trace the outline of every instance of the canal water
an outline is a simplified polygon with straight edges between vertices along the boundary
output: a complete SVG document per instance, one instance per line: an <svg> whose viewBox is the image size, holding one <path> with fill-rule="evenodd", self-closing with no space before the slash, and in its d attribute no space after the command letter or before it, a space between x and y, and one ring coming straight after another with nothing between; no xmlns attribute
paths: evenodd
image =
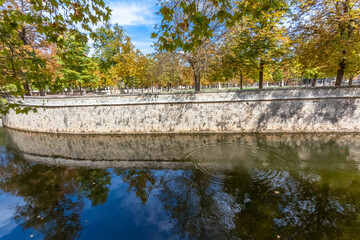
<svg viewBox="0 0 360 240"><path fill-rule="evenodd" d="M0 128L0 239L30 239L206 239L360 239L360 135L326 134L302 134L248 135L230 134L206 135L70 135L31 133Z"/></svg>

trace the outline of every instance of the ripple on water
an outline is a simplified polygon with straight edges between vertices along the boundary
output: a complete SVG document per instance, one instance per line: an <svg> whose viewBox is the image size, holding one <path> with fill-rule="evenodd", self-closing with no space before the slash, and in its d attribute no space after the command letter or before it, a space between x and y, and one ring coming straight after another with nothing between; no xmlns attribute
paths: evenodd
<svg viewBox="0 0 360 240"><path fill-rule="evenodd" d="M186 154L186 159L191 160L194 164L196 169L207 175L214 184L223 185L226 180L231 183L235 184L247 175L257 181L265 181L269 182L283 178L281 171L275 169L271 169L271 165L272 161L283 161L287 160L274 149L268 146L260 147L253 141L240 140L238 141L226 141L204 144L195 148Z"/></svg>

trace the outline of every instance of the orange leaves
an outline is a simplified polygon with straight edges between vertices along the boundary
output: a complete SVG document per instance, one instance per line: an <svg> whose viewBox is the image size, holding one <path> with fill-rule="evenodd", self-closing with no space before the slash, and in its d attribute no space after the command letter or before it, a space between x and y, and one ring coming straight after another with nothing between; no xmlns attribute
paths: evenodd
<svg viewBox="0 0 360 240"><path fill-rule="evenodd" d="M71 3L72 8L75 10L79 7L79 4L76 2L72 2L74 3Z"/></svg>
<svg viewBox="0 0 360 240"><path fill-rule="evenodd" d="M186 28L186 24L184 23L179 23L179 27L183 30L187 29Z"/></svg>
<svg viewBox="0 0 360 240"><path fill-rule="evenodd" d="M189 24L188 19L184 19L184 22L179 23L179 28L186 32L189 30Z"/></svg>
<svg viewBox="0 0 360 240"><path fill-rule="evenodd" d="M56 22L54 22L49 25L53 28L57 28L58 27L58 23Z"/></svg>

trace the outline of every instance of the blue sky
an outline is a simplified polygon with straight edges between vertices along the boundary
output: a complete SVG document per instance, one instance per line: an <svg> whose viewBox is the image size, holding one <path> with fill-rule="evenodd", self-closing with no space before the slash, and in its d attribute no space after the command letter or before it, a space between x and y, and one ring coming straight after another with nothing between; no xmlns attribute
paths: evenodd
<svg viewBox="0 0 360 240"><path fill-rule="evenodd" d="M144 53L150 53L154 51L154 50L151 46L154 40L151 37L151 33L154 32L154 25L161 22L161 18L154 13L159 10L157 5L156 7L157 0L107 0L106 2L108 6L112 9L112 15L110 21L113 24L117 23L125 28L127 34L131 37L132 41L136 48L140 50Z"/></svg>

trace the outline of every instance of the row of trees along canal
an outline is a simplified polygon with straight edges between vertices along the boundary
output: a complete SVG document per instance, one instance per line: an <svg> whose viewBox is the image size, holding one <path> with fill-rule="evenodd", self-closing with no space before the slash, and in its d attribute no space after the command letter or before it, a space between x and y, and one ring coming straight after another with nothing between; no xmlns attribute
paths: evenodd
<svg viewBox="0 0 360 240"><path fill-rule="evenodd" d="M287 83L296 79L313 79L312 84L316 84L317 79L327 77L336 77L336 86L341 85L345 77L350 83L360 72L360 4L358 0L242 0L238 1L224 0L159 0L159 15L163 20L156 26L152 35L156 52L145 55L136 49L122 26L108 23L112 12L101 0L84 1L62 0L51 0L46 2L27 0L2 0L0 8L0 84L2 92L17 95L31 95L31 89L38 89L43 96L44 90L59 91L78 89L82 92L86 89L97 89L105 87L129 89L136 88L194 86L196 91L200 91L200 86L230 81L238 83L242 88L243 83L257 83L261 89L265 81ZM10 104L2 103L2 111L6 112ZM90 55L90 39L93 43L94 54ZM94 30L90 27L95 24L104 24Z"/></svg>

